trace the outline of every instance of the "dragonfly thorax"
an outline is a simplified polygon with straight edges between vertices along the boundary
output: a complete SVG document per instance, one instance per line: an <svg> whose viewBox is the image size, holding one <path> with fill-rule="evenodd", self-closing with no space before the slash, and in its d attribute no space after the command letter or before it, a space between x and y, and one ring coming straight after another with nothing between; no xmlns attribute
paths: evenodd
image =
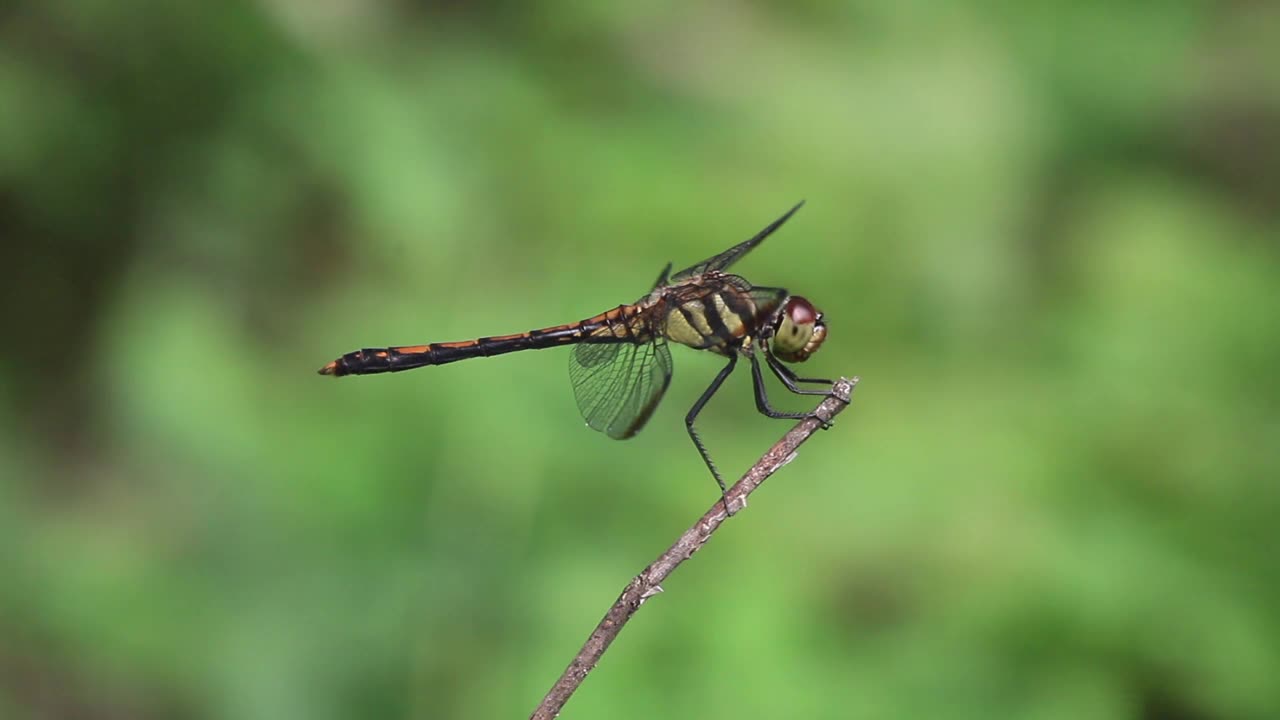
<svg viewBox="0 0 1280 720"><path fill-rule="evenodd" d="M777 316L771 340L771 350L779 358L790 363L802 362L819 349L825 339L826 329L822 314L806 299L800 296L790 296L782 309Z"/></svg>

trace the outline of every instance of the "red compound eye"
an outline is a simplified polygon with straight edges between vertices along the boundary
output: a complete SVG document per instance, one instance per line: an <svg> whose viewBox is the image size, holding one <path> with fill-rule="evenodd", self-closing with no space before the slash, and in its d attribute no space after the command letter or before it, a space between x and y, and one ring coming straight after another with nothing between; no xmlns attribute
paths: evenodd
<svg viewBox="0 0 1280 720"><path fill-rule="evenodd" d="M785 311L788 315L793 323L803 326L808 325L812 325L818 321L820 314L812 304L806 299L800 296L792 296L789 300Z"/></svg>

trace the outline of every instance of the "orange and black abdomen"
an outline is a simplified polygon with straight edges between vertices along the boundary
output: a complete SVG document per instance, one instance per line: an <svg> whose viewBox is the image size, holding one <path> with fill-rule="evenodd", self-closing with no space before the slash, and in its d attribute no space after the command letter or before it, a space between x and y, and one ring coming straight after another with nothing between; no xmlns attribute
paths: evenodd
<svg viewBox="0 0 1280 720"><path fill-rule="evenodd" d="M320 374L338 376L395 372L433 365L440 365L476 357L484 357L530 349L539 349L574 342L579 334L578 326L566 326L561 328L465 341L422 345L364 349L345 354L321 368Z"/></svg>
<svg viewBox="0 0 1280 720"><path fill-rule="evenodd" d="M440 365L477 357L485 357L532 349L540 349L585 342L600 343L642 342L650 338L636 333L633 327L638 311L637 306L622 306L578 323L551 327L511 335L488 337L465 341L379 348L368 348L348 353L325 365L318 372L323 375L342 376L396 372L433 365Z"/></svg>

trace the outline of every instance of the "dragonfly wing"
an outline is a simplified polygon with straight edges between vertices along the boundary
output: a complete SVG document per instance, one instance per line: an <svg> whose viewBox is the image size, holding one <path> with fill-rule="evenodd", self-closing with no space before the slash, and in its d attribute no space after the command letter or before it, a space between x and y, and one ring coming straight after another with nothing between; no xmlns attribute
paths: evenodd
<svg viewBox="0 0 1280 720"><path fill-rule="evenodd" d="M660 287L667 284L672 267L672 263L669 262L664 268L655 283L653 289Z"/></svg>
<svg viewBox="0 0 1280 720"><path fill-rule="evenodd" d="M580 344L575 346L570 362L570 377L580 411L589 426L615 439L631 438L641 430L656 408L669 384L672 374L672 361L665 339L659 337L652 341L643 343Z"/></svg>
<svg viewBox="0 0 1280 720"><path fill-rule="evenodd" d="M787 221L805 202L801 201L782 216L770 224L751 238L715 256L676 273L671 279L673 282L690 278L713 270L723 271L760 243Z"/></svg>

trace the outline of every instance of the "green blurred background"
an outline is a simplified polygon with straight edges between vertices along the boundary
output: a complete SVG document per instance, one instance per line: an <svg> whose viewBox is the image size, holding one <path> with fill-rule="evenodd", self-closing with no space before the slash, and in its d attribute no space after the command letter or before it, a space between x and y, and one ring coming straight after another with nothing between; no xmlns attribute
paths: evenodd
<svg viewBox="0 0 1280 720"><path fill-rule="evenodd" d="M686 266L745 238L803 198L808 206L736 269L758 284L791 287L826 311L831 336L806 373L863 376L852 407L812 442L642 611L567 708L566 718L1125 718L1172 720L1280 717L1280 22L1276 2L1014 3L829 2L590 3L132 2L45 0L0 8L0 632L0 718L495 718L527 715L625 583L717 497L681 419L721 361L678 347L669 395L644 434L623 444L583 428L567 379L567 350L548 350L389 376L328 381L315 368L359 346L456 340L576 320L642 295L667 260ZM703 414L704 437L728 474L741 473L788 426L756 415L745 372Z"/></svg>

